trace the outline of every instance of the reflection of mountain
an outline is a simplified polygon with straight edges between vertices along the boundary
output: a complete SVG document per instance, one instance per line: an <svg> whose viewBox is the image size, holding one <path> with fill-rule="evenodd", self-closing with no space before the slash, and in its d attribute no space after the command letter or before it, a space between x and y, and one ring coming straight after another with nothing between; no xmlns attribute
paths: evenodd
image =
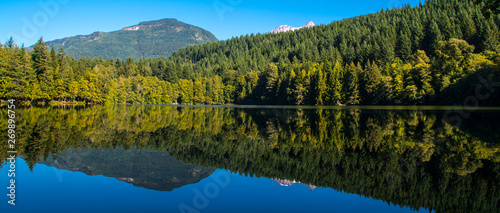
<svg viewBox="0 0 500 213"><path fill-rule="evenodd" d="M273 180L282 186L290 186L298 182L287 180L275 179Z"/></svg>
<svg viewBox="0 0 500 213"><path fill-rule="evenodd" d="M113 177L121 181L127 182L139 187L161 191L170 191L188 184L196 183L212 174L214 169L201 166L189 165L172 157L166 152L161 152L131 149L126 151L121 148L111 150L93 150L89 149L77 151L72 149L61 152L55 160L51 157L41 163L61 169L82 172L88 175L103 175L109 177Z"/></svg>
<svg viewBox="0 0 500 213"><path fill-rule="evenodd" d="M282 186L290 186L296 183L297 183L303 184L302 183L299 182L287 180L276 179L272 179L276 182ZM307 186L310 190L311 191L313 191L316 187L316 186L309 184L304 184L303 185Z"/></svg>
<svg viewBox="0 0 500 213"><path fill-rule="evenodd" d="M18 110L19 128L23 130L23 137L19 138L18 149L31 168L45 156L52 154L62 156L58 160L66 159L72 155L61 151L74 147L79 150L88 149L122 147L126 150L132 147L160 151L168 151L170 155L185 162L210 167L224 168L239 173L290 180L362 195L415 209L426 208L441 212L459 209L470 212L496 212L500 195L500 148L494 139L498 137L500 130L500 113L485 111L471 112L470 118L481 117L483 122L474 123L475 128L468 128L471 120L463 119L461 128L454 128L442 118L445 112L407 109L403 110L364 110L350 107L331 109L324 108L276 110L268 109L215 108L207 107L196 108L184 107L111 105L88 107L80 110L70 109L32 108ZM108 176L136 182L139 178L125 172ZM488 125L489 137L482 137L476 133L484 125ZM115 159L131 163L130 158L113 157L107 162L117 163ZM95 167L86 162L72 168L87 169L82 165ZM143 164L161 164L161 161L148 160ZM7 148L0 145L0 153L6 153ZM5 111L0 111L0 118L6 118Z"/></svg>

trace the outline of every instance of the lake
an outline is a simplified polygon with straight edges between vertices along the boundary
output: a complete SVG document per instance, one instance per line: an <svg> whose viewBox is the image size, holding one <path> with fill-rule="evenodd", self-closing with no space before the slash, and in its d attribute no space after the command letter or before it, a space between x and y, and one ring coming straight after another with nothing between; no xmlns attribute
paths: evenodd
<svg viewBox="0 0 500 213"><path fill-rule="evenodd" d="M16 148L18 155L16 162L16 206L8 204L9 196L2 195L0 209L5 212L333 212L498 212L500 193L500 108L400 107L304 107L218 106L214 107L129 105L106 105L75 108L32 108L16 109ZM0 180L3 194L8 194L9 178L9 148L5 142L0 146L1 160ZM2 124L7 124L7 109L2 108L0 114ZM1 139L8 139L6 125L2 125Z"/></svg>

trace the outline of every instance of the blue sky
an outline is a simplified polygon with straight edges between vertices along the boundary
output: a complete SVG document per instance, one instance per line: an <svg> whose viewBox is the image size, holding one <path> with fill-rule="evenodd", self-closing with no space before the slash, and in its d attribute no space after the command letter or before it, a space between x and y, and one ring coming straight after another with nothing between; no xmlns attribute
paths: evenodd
<svg viewBox="0 0 500 213"><path fill-rule="evenodd" d="M187 0L183 1L171 0L79 0L1 0L0 5L0 18L2 22L0 30L0 42L4 43L12 35L18 45L24 43L26 47L34 44L42 35L46 41L77 35L86 35L98 31L109 32L137 24L142 21L156 20L166 18L175 18L186 23L201 27L213 33L218 39L223 40L242 35L254 33L266 33L283 24L291 25L297 27L304 25L309 19L318 24L328 24L334 21L355 16L376 12L386 8L399 7L405 4L417 5L420 0L355 0L305 1L235 0Z"/></svg>

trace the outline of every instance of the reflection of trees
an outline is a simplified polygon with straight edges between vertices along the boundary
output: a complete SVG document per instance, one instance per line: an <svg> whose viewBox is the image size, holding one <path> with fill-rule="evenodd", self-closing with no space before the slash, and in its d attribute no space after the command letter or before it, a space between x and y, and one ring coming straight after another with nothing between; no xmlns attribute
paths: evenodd
<svg viewBox="0 0 500 213"><path fill-rule="evenodd" d="M50 154L56 156L60 151L73 147L77 149L92 148L90 149L121 147L128 149L135 147L161 151L166 150L173 156L188 163L223 168L242 173L273 178L288 179L364 195L415 208L425 207L440 210L460 209L479 211L492 211L498 204L500 177L499 171L500 151L498 144L481 141L470 127L464 131L453 127L441 119L442 112L422 111L388 111L349 109L342 110L306 109L279 111L255 109L217 108L180 108L176 107L111 105L78 109L59 110L46 108L34 108L19 110L19 128L23 135L18 147L31 167ZM483 112L483 117L495 120L499 117L494 113ZM499 126L488 126L491 131ZM480 129L480 123L476 123L476 129Z"/></svg>

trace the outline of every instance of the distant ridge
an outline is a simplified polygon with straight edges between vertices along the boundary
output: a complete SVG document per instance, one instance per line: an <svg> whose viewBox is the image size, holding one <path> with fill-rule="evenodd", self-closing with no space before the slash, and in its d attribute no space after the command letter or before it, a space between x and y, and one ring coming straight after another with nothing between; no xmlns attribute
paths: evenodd
<svg viewBox="0 0 500 213"><path fill-rule="evenodd" d="M314 24L310 19L304 26L296 28L289 25L282 25L278 27L274 30L269 33L279 33L284 32L298 30L296 29L308 28L313 27L318 25Z"/></svg>
<svg viewBox="0 0 500 213"><path fill-rule="evenodd" d="M121 30L110 32L95 32L89 35L79 35L46 42L49 47L54 47L57 52L62 46L67 55L78 58L83 56L86 57L120 58L124 59L130 57L135 59L156 57L163 56L168 56L173 52L181 48L187 47L188 45L205 43L218 41L216 37L211 33L201 28L184 23L174 19L161 19L161 20L142 22L137 25L122 28Z"/></svg>

